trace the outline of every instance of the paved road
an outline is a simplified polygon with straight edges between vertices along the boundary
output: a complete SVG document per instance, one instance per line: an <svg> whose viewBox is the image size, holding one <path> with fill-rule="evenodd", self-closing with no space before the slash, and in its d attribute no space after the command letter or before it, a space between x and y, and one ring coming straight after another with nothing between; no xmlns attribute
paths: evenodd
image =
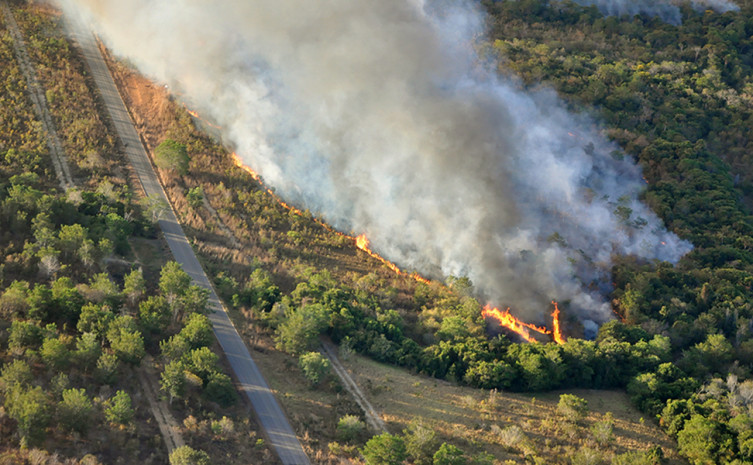
<svg viewBox="0 0 753 465"><path fill-rule="evenodd" d="M209 305L212 311L210 317L214 332L240 384L240 389L249 399L271 445L285 465L304 465L310 462L280 406L252 358L247 348L219 300L186 237L172 209L167 209L158 221L175 259L192 278L194 282L210 291ZM92 35L87 28L78 25L71 28L73 38L79 45L106 106L117 133L125 148L126 154L140 181L147 196L161 199L167 203L167 198L148 157L111 75Z"/></svg>

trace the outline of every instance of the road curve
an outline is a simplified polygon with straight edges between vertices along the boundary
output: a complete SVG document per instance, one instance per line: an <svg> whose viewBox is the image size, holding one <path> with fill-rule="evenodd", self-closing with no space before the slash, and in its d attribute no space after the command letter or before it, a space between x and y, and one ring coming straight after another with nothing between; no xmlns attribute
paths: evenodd
<svg viewBox="0 0 753 465"><path fill-rule="evenodd" d="M239 388L249 399L268 440L284 465L306 465L310 462L274 395L271 391L211 285L185 235L172 209L168 208L159 220L159 224L175 259L197 284L210 291L209 305L211 312L209 317L213 325L214 333L227 357L239 383ZM72 37L78 44L101 95L127 156L141 183L146 196L159 198L169 205L167 197L159 181L104 59L90 30L68 18Z"/></svg>

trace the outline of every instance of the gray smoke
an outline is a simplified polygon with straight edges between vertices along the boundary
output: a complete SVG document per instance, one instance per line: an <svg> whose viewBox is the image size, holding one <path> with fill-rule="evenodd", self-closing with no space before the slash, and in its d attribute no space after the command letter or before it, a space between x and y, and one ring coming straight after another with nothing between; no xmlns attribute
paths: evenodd
<svg viewBox="0 0 753 465"><path fill-rule="evenodd" d="M572 0L577 4L588 6L595 5L604 15L613 16L620 16L625 15L632 16L640 14L657 17L670 24L679 25L682 21L682 15L679 6L684 1L676 0ZM740 10L738 6L731 0L690 0L691 7L697 11L701 12L709 9L721 13Z"/></svg>
<svg viewBox="0 0 753 465"><path fill-rule="evenodd" d="M515 82L504 81L479 63L471 41L483 32L483 15L468 3L425 4L420 0L219 0L62 0L68 12L86 13L102 32L107 43L145 72L190 99L189 104L220 125L240 156L286 200L309 209L343 231L366 232L374 249L399 265L435 277L462 275L472 278L480 295L497 305L510 305L530 319L542 318L552 299L567 301L582 317L604 322L611 313L602 291L615 253L675 262L692 247L665 230L658 217L637 200L644 186L639 169L602 136L589 117L569 113L552 90L524 93Z"/></svg>

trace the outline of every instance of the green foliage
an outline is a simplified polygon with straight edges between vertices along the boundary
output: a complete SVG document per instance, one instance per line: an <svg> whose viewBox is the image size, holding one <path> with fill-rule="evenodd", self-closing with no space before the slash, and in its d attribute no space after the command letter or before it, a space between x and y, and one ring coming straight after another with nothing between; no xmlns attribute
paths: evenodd
<svg viewBox="0 0 753 465"><path fill-rule="evenodd" d="M57 411L60 423L64 428L84 434L88 429L90 425L93 412L93 404L86 394L85 389L69 389L62 392L62 401L58 404Z"/></svg>
<svg viewBox="0 0 753 465"><path fill-rule="evenodd" d="M95 375L99 382L106 384L113 384L117 379L118 371L120 367L120 359L115 354L107 352L103 352L97 360Z"/></svg>
<svg viewBox="0 0 753 465"><path fill-rule="evenodd" d="M119 390L115 395L104 403L105 407L104 414L107 421L114 424L129 425L132 421L135 413L132 405L131 398L127 392Z"/></svg>
<svg viewBox="0 0 753 465"><path fill-rule="evenodd" d="M433 465L466 465L469 461L462 450L455 446L447 443L442 443L441 445L433 457Z"/></svg>
<svg viewBox="0 0 753 465"><path fill-rule="evenodd" d="M228 407L234 404L238 399L236 388L228 375L215 371L209 375L204 388L204 395L210 400L219 404L224 407Z"/></svg>
<svg viewBox="0 0 753 465"><path fill-rule="evenodd" d="M356 416L352 415L345 415L338 420L336 431L336 436L338 440L348 443L351 443L358 440L366 431L366 424Z"/></svg>
<svg viewBox="0 0 753 465"><path fill-rule="evenodd" d="M320 333L327 327L327 311L321 304L309 304L298 309L292 312L287 319L278 328L276 336L277 347L293 355L297 355L316 346Z"/></svg>
<svg viewBox="0 0 753 465"><path fill-rule="evenodd" d="M65 343L60 340L60 338L49 338L44 341L39 352L45 364L52 370L58 371L66 369L68 367L70 356L70 352Z"/></svg>
<svg viewBox="0 0 753 465"><path fill-rule="evenodd" d="M25 389L31 382L33 377L31 368L25 360L13 360L3 366L2 370L0 373L0 388L6 396L15 389Z"/></svg>
<svg viewBox="0 0 753 465"><path fill-rule="evenodd" d="M182 446L177 448L170 454L169 459L170 465L210 465L211 463L210 459L206 452L199 450L195 450L188 446Z"/></svg>
<svg viewBox="0 0 753 465"><path fill-rule="evenodd" d="M312 386L317 385L330 374L331 368L329 360L320 353L318 352L309 352L299 355L299 365L305 377Z"/></svg>
<svg viewBox="0 0 753 465"><path fill-rule="evenodd" d="M49 401L41 387L25 388L19 386L7 393L5 399L5 407L8 414L11 418L17 422L17 430L22 443L35 443L44 438L45 429L48 425L51 419L51 410Z"/></svg>
<svg viewBox="0 0 753 465"><path fill-rule="evenodd" d="M407 455L404 441L401 437L392 435L388 433L384 433L372 437L360 451L363 456L367 465L400 465L407 457Z"/></svg>
<svg viewBox="0 0 753 465"><path fill-rule="evenodd" d="M574 423L582 421L588 413L588 404L586 400L571 394L561 394L557 406L557 413L567 421Z"/></svg>
<svg viewBox="0 0 753 465"><path fill-rule="evenodd" d="M198 186L188 190L186 197L187 202L191 208L196 209L200 208L203 204L204 198L204 192L202 186Z"/></svg>
<svg viewBox="0 0 753 465"><path fill-rule="evenodd" d="M182 361L176 360L166 364L162 373L160 383L161 389L167 393L171 404L174 398L180 398L184 395L186 386L186 369L184 364Z"/></svg>
<svg viewBox="0 0 753 465"><path fill-rule="evenodd" d="M180 331L179 335L193 348L205 347L211 345L214 337L210 321L205 315L199 314L191 314L182 330Z"/></svg>
<svg viewBox="0 0 753 465"><path fill-rule="evenodd" d="M409 424L407 429L403 431L407 454L413 460L416 465L427 465L432 463L434 455L437 449L437 440L435 431L423 423L415 420Z"/></svg>
<svg viewBox="0 0 753 465"><path fill-rule="evenodd" d="M181 144L171 139L166 139L159 144L155 150L155 163L160 169L174 171L180 175L187 175L189 166L189 157L184 144Z"/></svg>

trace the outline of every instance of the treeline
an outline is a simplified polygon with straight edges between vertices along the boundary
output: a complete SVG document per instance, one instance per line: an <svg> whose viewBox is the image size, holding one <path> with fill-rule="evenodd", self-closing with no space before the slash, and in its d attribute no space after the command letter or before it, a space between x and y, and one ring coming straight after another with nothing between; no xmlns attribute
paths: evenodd
<svg viewBox="0 0 753 465"><path fill-rule="evenodd" d="M554 86L575 108L593 108L607 126L606 133L641 163L648 186L643 198L672 229L697 247L677 265L640 263L628 258L621 259L613 269L615 309L625 320L630 333L638 331L668 343L666 357L642 374L622 379L639 408L657 418L668 433L678 438L680 450L692 463L751 463L749 407L745 392L749 389L753 311L753 228L749 209L753 193L750 136L753 131L753 59L753 22L750 2L740 1L740 13L700 14L684 9L683 25L676 27L648 17L623 18L603 17L595 9L539 0L484 2L489 12L492 40L485 49L499 54L501 67L521 74L529 85L542 81Z"/></svg>

